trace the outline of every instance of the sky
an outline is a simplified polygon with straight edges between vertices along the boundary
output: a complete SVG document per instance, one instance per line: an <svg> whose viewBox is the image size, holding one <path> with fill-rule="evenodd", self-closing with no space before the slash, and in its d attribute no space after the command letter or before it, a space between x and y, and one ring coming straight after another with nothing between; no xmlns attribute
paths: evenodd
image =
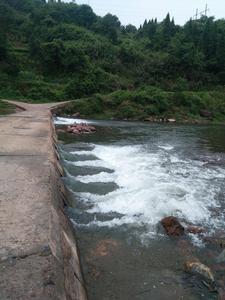
<svg viewBox="0 0 225 300"><path fill-rule="evenodd" d="M208 3L209 10L208 15L213 16L217 18L225 18L225 0L109 0L111 1L103 0L77 0L76 3L81 4L89 4L97 15L103 16L108 13L110 13L118 16L120 20L123 25L132 24L138 26L143 23L145 19L157 18L160 21L165 18L166 14L169 12L171 16L175 18L176 24L183 24L196 14L196 8L200 11L204 10ZM64 1L69 2L69 0Z"/></svg>

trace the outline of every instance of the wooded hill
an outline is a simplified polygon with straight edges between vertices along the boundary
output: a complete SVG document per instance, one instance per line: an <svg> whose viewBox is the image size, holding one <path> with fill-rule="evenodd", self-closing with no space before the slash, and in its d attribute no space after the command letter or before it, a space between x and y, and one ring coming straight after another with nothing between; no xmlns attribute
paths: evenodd
<svg viewBox="0 0 225 300"><path fill-rule="evenodd" d="M212 17L203 17L197 20L190 20L183 26L176 25L169 13L161 23L157 19L147 20L138 28L132 25L123 26L115 15L108 14L103 17L98 17L88 5L78 5L74 3L68 3L40 0L0 0L0 97L8 98L27 99L41 101L56 101L89 97L85 104L83 113L104 116L104 109L108 111L111 117L130 118L136 117L142 119L152 115L163 116L187 117L191 118L200 117L202 110L210 110L212 116L219 120L223 120L225 115L225 19L216 20ZM88 101L93 101L93 110L88 105Z"/></svg>

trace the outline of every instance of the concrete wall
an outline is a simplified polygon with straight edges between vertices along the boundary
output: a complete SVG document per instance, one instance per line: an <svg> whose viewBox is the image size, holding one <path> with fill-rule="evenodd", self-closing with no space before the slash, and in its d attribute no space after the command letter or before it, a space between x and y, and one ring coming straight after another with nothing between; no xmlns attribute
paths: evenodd
<svg viewBox="0 0 225 300"><path fill-rule="evenodd" d="M76 240L75 231L71 222L65 214L64 209L68 204L66 196L64 184L60 178L64 175L63 169L60 164L59 159L59 154L57 151L57 137L53 121L51 121L52 131L52 140L54 156L52 168L51 172L52 174L51 178L52 182L51 184L52 188L52 202L50 228L50 245L53 255L56 257L63 269L64 275L65 296L67 300L87 300L87 295L80 262L79 253Z"/></svg>

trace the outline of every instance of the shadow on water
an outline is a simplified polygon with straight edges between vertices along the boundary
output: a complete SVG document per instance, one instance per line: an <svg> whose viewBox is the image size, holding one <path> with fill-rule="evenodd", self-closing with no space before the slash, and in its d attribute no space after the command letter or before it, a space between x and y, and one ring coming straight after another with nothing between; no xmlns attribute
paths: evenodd
<svg viewBox="0 0 225 300"><path fill-rule="evenodd" d="M201 237L190 235L175 239L167 237L159 224L160 218L172 214L189 223L203 226L211 237L224 236L224 206L225 126L186 126L115 122L95 122L97 134L77 136L60 133L59 138L65 142L61 147L61 156L67 175L65 179L71 206L67 211L76 228L85 279L90 300L120 300L141 299L167 300L181 299L190 300L205 299L210 300L217 299L217 294L210 292L203 282L193 275L184 272L184 264L190 257L188 252L213 268L216 258L221 250L207 243L203 244Z"/></svg>

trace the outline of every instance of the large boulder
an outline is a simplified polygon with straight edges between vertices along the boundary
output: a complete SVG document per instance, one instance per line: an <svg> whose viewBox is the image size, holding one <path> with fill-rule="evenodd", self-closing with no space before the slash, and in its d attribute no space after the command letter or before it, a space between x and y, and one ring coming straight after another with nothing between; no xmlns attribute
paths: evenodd
<svg viewBox="0 0 225 300"><path fill-rule="evenodd" d="M161 224L162 224L167 234L167 235L172 236L180 236L184 235L185 231L184 227L182 226L176 217L170 216L161 220Z"/></svg>

